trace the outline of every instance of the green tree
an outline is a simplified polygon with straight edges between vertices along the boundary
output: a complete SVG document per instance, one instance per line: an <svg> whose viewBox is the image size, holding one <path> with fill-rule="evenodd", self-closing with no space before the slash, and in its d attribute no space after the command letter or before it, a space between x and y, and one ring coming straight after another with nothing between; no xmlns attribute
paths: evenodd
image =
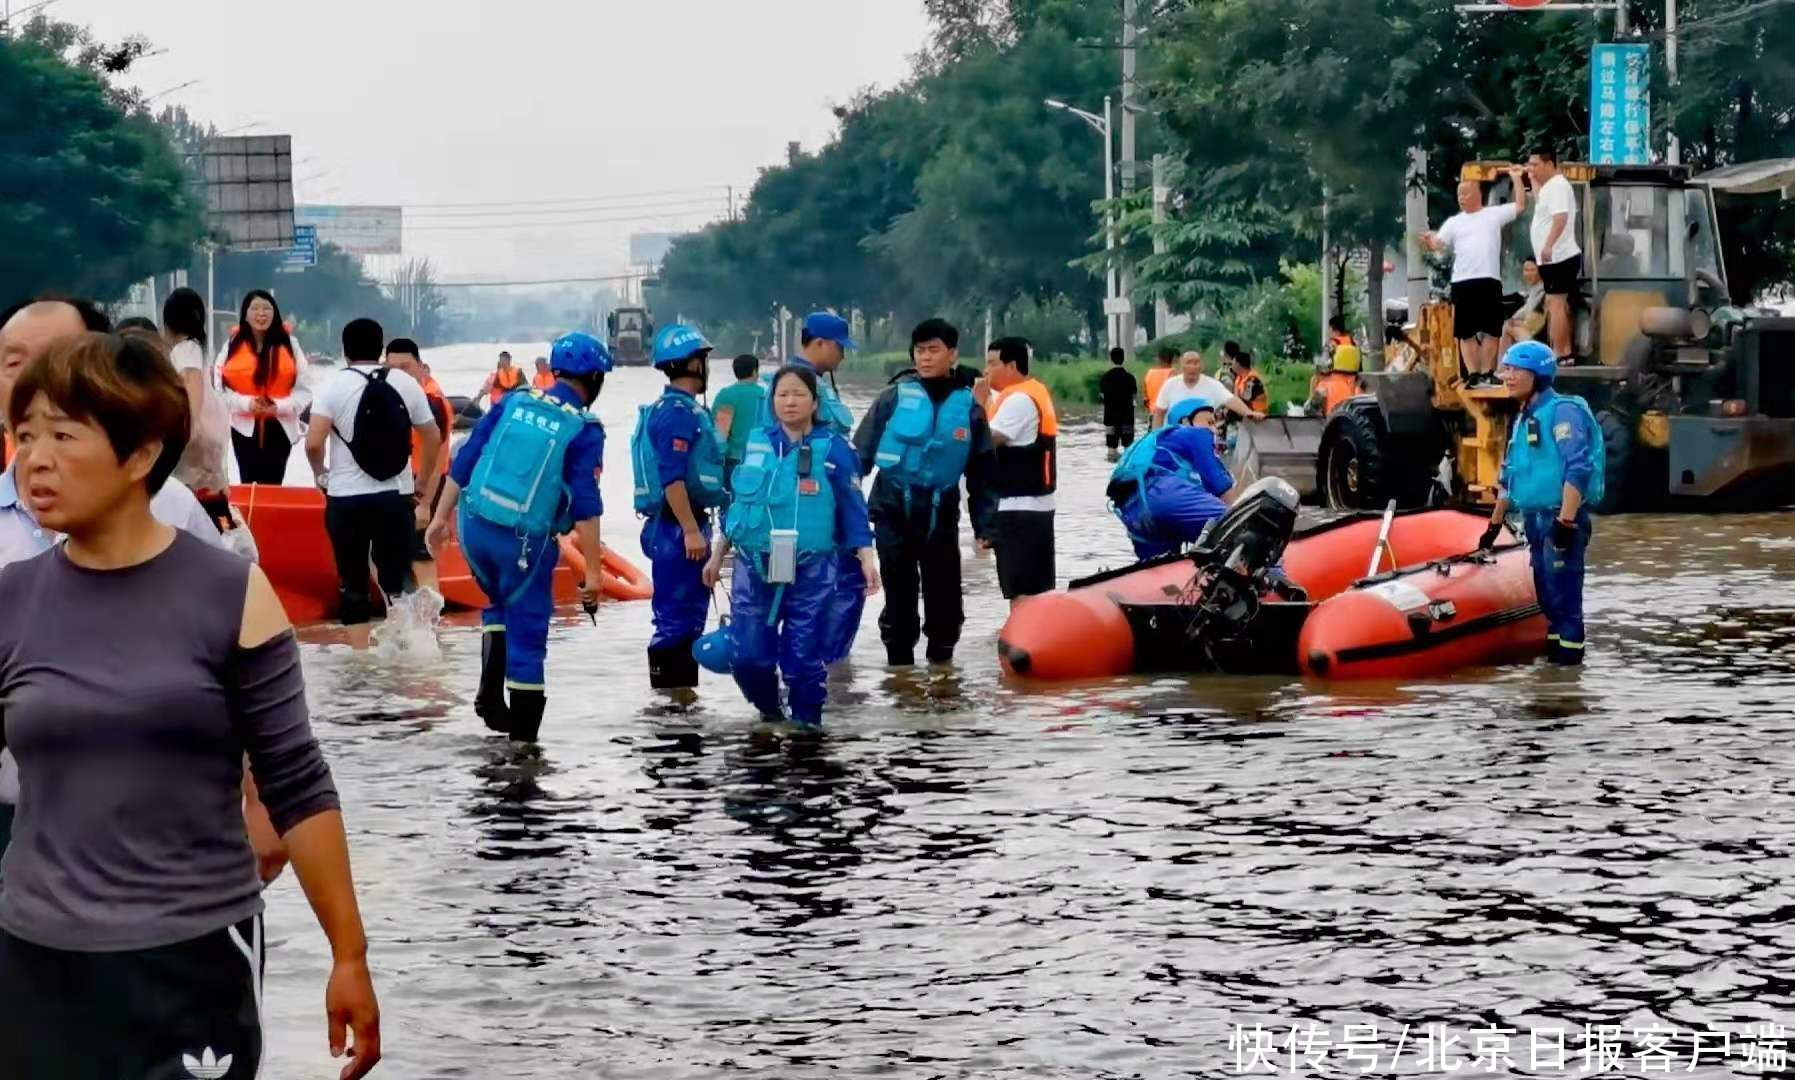
<svg viewBox="0 0 1795 1080"><path fill-rule="evenodd" d="M203 212L180 161L160 129L141 111L128 111L101 76L80 61L92 50L92 64L101 72L119 72L143 50L138 46L109 51L76 38L65 45L79 54L73 63L53 47L23 37L0 41L0 296L21 296L52 289L108 300L121 296L132 283L185 262L190 250L204 235ZM27 29L55 29L40 20Z"/></svg>

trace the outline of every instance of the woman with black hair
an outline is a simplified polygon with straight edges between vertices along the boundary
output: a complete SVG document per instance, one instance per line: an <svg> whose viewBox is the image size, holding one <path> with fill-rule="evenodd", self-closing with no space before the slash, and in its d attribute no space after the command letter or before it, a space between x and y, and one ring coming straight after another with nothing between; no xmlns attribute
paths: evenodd
<svg viewBox="0 0 1795 1080"><path fill-rule="evenodd" d="M227 406L240 479L243 483L282 484L291 450L300 435L298 389L302 386L306 365L304 354L293 344L272 294L259 288L245 295L236 329L221 358L219 376Z"/></svg>
<svg viewBox="0 0 1795 1080"><path fill-rule="evenodd" d="M183 381L192 420L191 438L173 476L192 489L213 520L229 520L227 449L229 445L230 417L222 396L211 381L206 358L207 334L207 313L204 301L193 288L179 287L169 294L162 308L163 334L170 348L170 359Z"/></svg>

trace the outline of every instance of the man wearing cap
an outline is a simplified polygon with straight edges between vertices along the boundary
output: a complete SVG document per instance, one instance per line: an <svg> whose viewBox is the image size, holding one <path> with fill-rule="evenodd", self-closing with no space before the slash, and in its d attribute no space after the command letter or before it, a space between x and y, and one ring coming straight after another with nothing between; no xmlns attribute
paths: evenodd
<svg viewBox="0 0 1795 1080"><path fill-rule="evenodd" d="M810 312L802 322L799 353L788 360L790 364L806 367L818 374L818 427L830 427L845 440L853 439L853 415L841 401L833 383L833 373L845 359L845 351L858 347L851 337L848 320L828 311ZM824 622L823 662L833 665L846 657L851 649L864 612L866 582L856 555L850 551L841 558L836 589ZM772 373L762 379L765 388L759 420L762 427L775 422L772 413Z"/></svg>
<svg viewBox="0 0 1795 1080"><path fill-rule="evenodd" d="M698 686L698 672L691 645L703 632L711 592L702 582L702 570L710 552L711 510L723 503L723 447L706 409L696 399L707 388L710 344L694 327L674 323L660 330L653 343L653 363L668 377L668 386L658 401L641 407L632 447L632 467L636 510L646 518L641 537L642 549L650 561L654 587L652 605L654 631L647 647L651 688L688 689Z"/></svg>

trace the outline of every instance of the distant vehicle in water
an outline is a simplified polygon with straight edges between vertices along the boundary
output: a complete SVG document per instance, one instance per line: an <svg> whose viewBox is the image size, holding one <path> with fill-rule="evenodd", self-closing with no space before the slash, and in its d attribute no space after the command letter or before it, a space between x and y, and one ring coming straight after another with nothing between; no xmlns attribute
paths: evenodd
<svg viewBox="0 0 1795 1080"><path fill-rule="evenodd" d="M650 362L650 343L655 330L647 307L627 306L614 309L606 318L608 345L616 364L624 366L648 366Z"/></svg>

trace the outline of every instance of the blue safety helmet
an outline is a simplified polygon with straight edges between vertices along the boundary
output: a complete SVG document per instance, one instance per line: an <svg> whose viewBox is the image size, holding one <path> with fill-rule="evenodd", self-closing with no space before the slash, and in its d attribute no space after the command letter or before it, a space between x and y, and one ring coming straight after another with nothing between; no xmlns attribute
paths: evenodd
<svg viewBox="0 0 1795 1080"><path fill-rule="evenodd" d="M1206 409L1212 411L1216 408L1213 403L1201 397L1183 399L1172 406L1167 413L1166 422L1168 427L1177 426L1196 413Z"/></svg>
<svg viewBox="0 0 1795 1080"><path fill-rule="evenodd" d="M1537 378L1550 379L1555 376L1557 363L1554 353L1546 344L1536 341L1524 341L1513 344L1501 358L1501 365L1514 367L1532 374Z"/></svg>
<svg viewBox="0 0 1795 1080"><path fill-rule="evenodd" d="M683 362L697 354L709 352L714 348L697 329L688 325L675 323L664 327L656 335L653 343L652 360L656 366Z"/></svg>
<svg viewBox="0 0 1795 1080"><path fill-rule="evenodd" d="M701 636L693 642L692 651L695 660L706 669L716 674L730 674L732 670L733 652L733 640L728 620L725 616L717 629Z"/></svg>
<svg viewBox="0 0 1795 1080"><path fill-rule="evenodd" d="M552 344L549 359L550 370L554 373L575 376L609 373L613 367L613 359L605 345L590 334L576 331L564 335Z"/></svg>

